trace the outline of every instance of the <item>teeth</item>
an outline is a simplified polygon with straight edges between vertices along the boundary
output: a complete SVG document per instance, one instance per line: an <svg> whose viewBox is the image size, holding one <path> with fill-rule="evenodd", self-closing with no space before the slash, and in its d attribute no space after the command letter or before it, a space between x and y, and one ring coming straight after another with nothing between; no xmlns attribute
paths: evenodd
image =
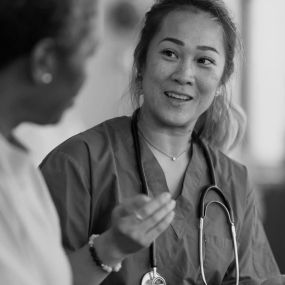
<svg viewBox="0 0 285 285"><path fill-rule="evenodd" d="M188 96L175 93L169 92L165 92L165 94L169 97L181 100L188 101L192 99L192 97Z"/></svg>

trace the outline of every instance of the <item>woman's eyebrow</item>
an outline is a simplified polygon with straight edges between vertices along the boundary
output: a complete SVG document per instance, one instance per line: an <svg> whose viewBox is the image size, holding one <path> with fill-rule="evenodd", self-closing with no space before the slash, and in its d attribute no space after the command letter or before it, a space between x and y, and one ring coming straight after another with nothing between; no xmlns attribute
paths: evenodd
<svg viewBox="0 0 285 285"><path fill-rule="evenodd" d="M208 46L202 45L204 46L197 46L197 49L205 51L208 51L209 50L214 52L218 54L220 54L217 49L213 48L215 47Z"/></svg>
<svg viewBox="0 0 285 285"><path fill-rule="evenodd" d="M163 39L158 43L160 43L165 41L169 41L181 46L185 46L184 42L178 39L170 37L167 37Z"/></svg>
<svg viewBox="0 0 285 285"><path fill-rule="evenodd" d="M174 43L180 46L185 46L185 43L182 41L176 38L169 37L165 37L167 38L162 39L159 43L166 41L169 41ZM212 51L218 54L220 54L216 48L210 46L202 45L201 46L197 46L197 49L205 51Z"/></svg>

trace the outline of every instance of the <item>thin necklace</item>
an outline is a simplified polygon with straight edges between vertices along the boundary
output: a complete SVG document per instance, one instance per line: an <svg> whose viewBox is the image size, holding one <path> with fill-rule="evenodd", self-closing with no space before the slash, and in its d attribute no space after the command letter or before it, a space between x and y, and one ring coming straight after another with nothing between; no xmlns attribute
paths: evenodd
<svg viewBox="0 0 285 285"><path fill-rule="evenodd" d="M146 137L145 136L143 132L139 129L139 132L142 136L145 141L151 146L159 152L169 158L173 161L175 161L185 153L188 149L188 147L179 154L177 155L171 155L162 150L155 145Z"/></svg>

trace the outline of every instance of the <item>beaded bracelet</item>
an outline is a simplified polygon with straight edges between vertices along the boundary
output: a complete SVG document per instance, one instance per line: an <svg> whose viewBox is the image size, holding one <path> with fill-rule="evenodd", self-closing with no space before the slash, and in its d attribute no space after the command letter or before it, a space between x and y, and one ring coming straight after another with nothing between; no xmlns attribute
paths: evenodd
<svg viewBox="0 0 285 285"><path fill-rule="evenodd" d="M114 272L118 272L121 269L122 265L123 264L119 263L113 267L110 266L102 263L102 262L98 256L94 245L94 239L98 237L99 235L92 234L89 239L89 243L88 241L89 246L89 250L92 257L96 265L100 267L103 270L108 273Z"/></svg>

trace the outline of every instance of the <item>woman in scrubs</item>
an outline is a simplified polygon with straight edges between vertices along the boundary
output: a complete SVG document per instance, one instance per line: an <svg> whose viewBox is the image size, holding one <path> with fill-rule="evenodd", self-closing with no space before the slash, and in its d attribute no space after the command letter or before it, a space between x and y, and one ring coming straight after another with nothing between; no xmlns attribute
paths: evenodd
<svg viewBox="0 0 285 285"><path fill-rule="evenodd" d="M220 150L237 142L240 132L240 128L233 136L232 129L233 113L238 114L227 100L226 85L234 69L234 60L237 38L235 26L222 2L211 0L159 0L146 15L145 22L134 56L132 91L135 98L144 97L138 116L137 124L142 166L150 196L142 195L141 181L138 170L130 117L120 117L109 120L69 139L51 152L40 166L60 215L64 246L69 256L74 272L75 284L166 284L159 280L155 283L143 281L143 276L151 270L149 245L155 240L155 254L157 271L168 284L203 284L199 256L199 219L198 210L202 188L210 184L209 169L204 153L192 135L194 130L208 146L218 184L231 205L236 224L240 274L240 284L259 284L270 277L278 276L279 272L258 216L253 192L249 185L247 171L245 167L227 157ZM230 231L223 211L218 207L210 207L207 213L203 238L204 272L208 284L236 284L234 249ZM212 193L207 196L207 200L219 199Z"/></svg>

